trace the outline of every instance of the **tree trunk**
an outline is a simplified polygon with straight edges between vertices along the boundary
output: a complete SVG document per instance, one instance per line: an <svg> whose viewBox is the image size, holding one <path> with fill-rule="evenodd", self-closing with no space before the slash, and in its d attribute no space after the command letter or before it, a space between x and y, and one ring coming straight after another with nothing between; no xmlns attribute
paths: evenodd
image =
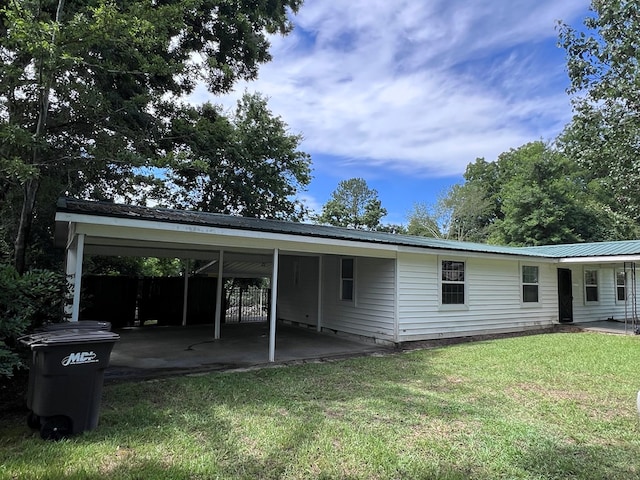
<svg viewBox="0 0 640 480"><path fill-rule="evenodd" d="M33 213L35 208L37 195L39 187L39 180L36 176L26 181L23 190L23 201L14 248L14 264L18 274L23 274L26 268L26 249L33 220ZM45 138L48 118L53 73L43 57L39 59L38 72L40 86L38 104L39 109L35 135L36 142L33 147L32 158L32 165L39 165L41 161L41 146L37 143ZM60 25L65 0L58 0L56 15L56 24ZM56 43L56 30L54 29L51 36L51 52L55 53L54 47Z"/></svg>
<svg viewBox="0 0 640 480"><path fill-rule="evenodd" d="M35 208L37 193L39 186L39 181L36 177L26 182L23 191L23 202L14 248L14 264L16 269L19 274L23 274L26 267L26 249L30 230L33 218L33 213Z"/></svg>

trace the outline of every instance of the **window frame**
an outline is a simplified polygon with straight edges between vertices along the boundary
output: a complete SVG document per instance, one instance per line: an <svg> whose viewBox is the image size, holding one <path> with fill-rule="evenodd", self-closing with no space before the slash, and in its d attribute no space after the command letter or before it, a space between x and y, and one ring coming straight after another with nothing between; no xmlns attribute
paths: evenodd
<svg viewBox="0 0 640 480"><path fill-rule="evenodd" d="M356 297L355 292L356 278L355 280L356 272L356 259L353 257L341 257L339 263L339 274L340 278L339 291L339 300L341 301L355 304ZM351 262L351 277L344 277L345 270L344 269L344 264L347 260ZM350 290L350 298L345 298L345 282L351 285Z"/></svg>
<svg viewBox="0 0 640 480"><path fill-rule="evenodd" d="M583 280L584 300L585 304L598 304L600 301L600 291L599 287L600 283L600 279L599 270L594 268L585 268L583 274ZM587 283L587 276L588 272L593 272L595 275L595 283ZM595 289L596 295L596 300L589 300L589 293L590 289Z"/></svg>
<svg viewBox="0 0 640 480"><path fill-rule="evenodd" d="M540 265L520 264L520 281L521 303L525 305L530 306L540 305ZM526 287L531 287L536 286L536 301L527 300L525 293ZM535 277L535 282L529 282L525 281L525 269L532 268L536 270Z"/></svg>
<svg viewBox="0 0 640 480"><path fill-rule="evenodd" d="M468 263L467 259L464 259L452 257L438 257L438 287L439 307L442 309L456 310L457 309L467 309L469 297L468 292ZM444 289L445 285L462 285L462 293L463 303L445 303ZM447 280L443 279L445 268L445 262L449 262L458 264L462 264L463 268L462 273L463 280Z"/></svg>
<svg viewBox="0 0 640 480"><path fill-rule="evenodd" d="M627 290L627 277L626 273L624 269L615 269L614 276L615 300L617 304L623 304L626 302ZM618 283L618 275L622 273L624 283L622 285ZM623 298L619 298L620 288L622 288L623 294Z"/></svg>

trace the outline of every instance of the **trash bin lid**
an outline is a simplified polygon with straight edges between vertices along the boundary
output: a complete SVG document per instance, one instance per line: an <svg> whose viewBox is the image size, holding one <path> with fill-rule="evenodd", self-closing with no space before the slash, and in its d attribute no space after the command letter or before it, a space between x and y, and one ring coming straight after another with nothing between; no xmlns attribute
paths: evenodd
<svg viewBox="0 0 640 480"><path fill-rule="evenodd" d="M104 330L111 331L111 323L106 321L94 320L82 320L78 321L68 321L56 323L51 323L44 325L35 331L49 331L65 329L85 329Z"/></svg>
<svg viewBox="0 0 640 480"><path fill-rule="evenodd" d="M117 334L109 331L101 330L77 329L62 329L60 330L46 331L33 333L22 337L19 340L24 344L31 347L32 349L46 346L81 343L96 343L115 342L121 337Z"/></svg>

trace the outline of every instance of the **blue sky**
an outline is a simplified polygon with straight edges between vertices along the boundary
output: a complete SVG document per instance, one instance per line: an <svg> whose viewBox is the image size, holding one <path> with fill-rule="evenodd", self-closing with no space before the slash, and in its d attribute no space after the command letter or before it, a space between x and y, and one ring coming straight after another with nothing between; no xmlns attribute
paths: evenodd
<svg viewBox="0 0 640 480"><path fill-rule="evenodd" d="M194 102L210 101L231 107L244 90L261 92L268 97L271 110L288 124L292 132L304 135L302 149L312 156L314 177L303 197L309 208L318 212L341 180L362 176L377 193L388 213L382 223L405 223L414 203L433 203L446 187L461 181L466 165L479 157L494 161L500 153L535 140L553 140L571 118L564 50L557 48L557 19L578 27L589 12L588 0L307 0L293 20L296 28L288 37L272 37L272 62L262 66L258 80L239 83L231 94L223 98L210 96L200 88L193 95Z"/></svg>

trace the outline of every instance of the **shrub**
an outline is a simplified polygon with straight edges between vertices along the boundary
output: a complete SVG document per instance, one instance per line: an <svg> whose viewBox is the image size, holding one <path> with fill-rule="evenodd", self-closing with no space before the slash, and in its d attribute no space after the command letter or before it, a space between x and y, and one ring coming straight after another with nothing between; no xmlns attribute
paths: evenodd
<svg viewBox="0 0 640 480"><path fill-rule="evenodd" d="M23 362L19 353L19 345L18 338L30 330L46 324L59 322L64 319L64 306L68 291L68 285L64 275L48 270L32 270L20 276L12 266L5 264L0 264L0 377L13 375L16 369L23 367Z"/></svg>

